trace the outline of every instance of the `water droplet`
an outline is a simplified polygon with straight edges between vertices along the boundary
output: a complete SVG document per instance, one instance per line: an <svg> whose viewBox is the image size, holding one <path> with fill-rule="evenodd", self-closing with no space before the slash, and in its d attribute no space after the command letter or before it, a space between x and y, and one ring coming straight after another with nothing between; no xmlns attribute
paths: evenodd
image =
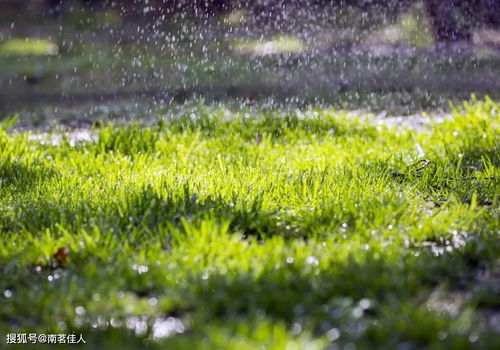
<svg viewBox="0 0 500 350"><path fill-rule="evenodd" d="M298 335L302 332L302 328L301 324L297 323L294 323L292 327L292 334L294 335Z"/></svg>
<svg viewBox="0 0 500 350"><path fill-rule="evenodd" d="M76 314L80 315L80 316L85 314L86 312L85 308L82 306L77 306L75 309Z"/></svg>
<svg viewBox="0 0 500 350"><path fill-rule="evenodd" d="M360 300L359 305L362 309L366 310L366 309L370 308L371 304L371 301L368 299L364 298Z"/></svg>
<svg viewBox="0 0 500 350"><path fill-rule="evenodd" d="M340 331L336 328L331 328L326 334L327 337L330 342L332 342L336 340L340 337Z"/></svg>
<svg viewBox="0 0 500 350"><path fill-rule="evenodd" d="M159 319L155 321L152 327L153 332L152 333L153 339L160 339L168 337L176 333L179 334L185 332L185 326L181 320L177 318L171 317L166 318L168 319Z"/></svg>
<svg viewBox="0 0 500 350"><path fill-rule="evenodd" d="M472 332L474 333L471 333L468 339L469 339L469 342L474 343L478 341L479 340L479 336L476 332Z"/></svg>
<svg viewBox="0 0 500 350"><path fill-rule="evenodd" d="M317 266L319 265L319 261L316 257L312 256L311 256L306 259L306 263L310 265Z"/></svg>
<svg viewBox="0 0 500 350"><path fill-rule="evenodd" d="M141 274L148 272L149 268L145 265L138 265L134 264L133 266L132 264L132 269L138 273Z"/></svg>

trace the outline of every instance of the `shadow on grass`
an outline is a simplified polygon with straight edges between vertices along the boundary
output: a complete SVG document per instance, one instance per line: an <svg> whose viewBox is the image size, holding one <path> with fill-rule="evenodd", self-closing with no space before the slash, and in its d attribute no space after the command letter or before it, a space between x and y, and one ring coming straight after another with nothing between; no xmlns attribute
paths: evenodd
<svg viewBox="0 0 500 350"><path fill-rule="evenodd" d="M23 193L30 190L38 183L42 181L46 181L57 175L57 171L51 168L41 164L37 164L36 160L33 164L23 164L17 161L7 160L3 162L0 161L0 188L3 187L14 186L16 192Z"/></svg>
<svg viewBox="0 0 500 350"><path fill-rule="evenodd" d="M177 228L182 228L182 218L192 222L200 221L208 217L215 217L223 221L229 221L231 230L247 236L253 236L262 237L278 233L291 236L291 232L279 228L286 225L278 217L278 212L269 211L262 209L262 199L257 197L249 205L238 205L238 198L228 201L219 197L211 197L201 198L186 185L182 193L165 197L148 187L141 191L128 194L125 198L104 203L88 203L84 202L74 203L61 201L57 202L42 197L36 203L18 201L14 216L10 218L10 225L6 225L10 231L23 228L32 232L41 231L47 228L56 230L58 225L74 232L84 229L90 230L95 226L99 227L101 231L110 232L120 235L134 233L138 244L143 234L155 236L155 230L170 225Z"/></svg>

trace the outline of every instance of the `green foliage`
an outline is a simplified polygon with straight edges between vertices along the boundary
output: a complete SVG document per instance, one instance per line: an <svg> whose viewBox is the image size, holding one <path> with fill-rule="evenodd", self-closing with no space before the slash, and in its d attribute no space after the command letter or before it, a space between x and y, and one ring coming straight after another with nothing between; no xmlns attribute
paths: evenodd
<svg viewBox="0 0 500 350"><path fill-rule="evenodd" d="M325 348L330 343L341 346L353 343L362 348L498 348L498 338L488 316L495 301L494 278L498 279L499 243L499 106L489 99L464 104L442 123L431 123L426 132L375 125L368 119L333 110L312 109L303 111L260 110L253 108L235 112L222 105L172 109L151 126L96 126L97 141L73 145L67 138L57 145L29 138L26 133L0 131L0 328L12 332L58 333L68 331L83 333L89 348L272 348Z"/></svg>
<svg viewBox="0 0 500 350"><path fill-rule="evenodd" d="M30 55L37 56L56 55L58 52L58 46L49 40L32 38L26 38L20 39L16 38L2 42L0 42L0 56L5 55L14 55L21 56Z"/></svg>

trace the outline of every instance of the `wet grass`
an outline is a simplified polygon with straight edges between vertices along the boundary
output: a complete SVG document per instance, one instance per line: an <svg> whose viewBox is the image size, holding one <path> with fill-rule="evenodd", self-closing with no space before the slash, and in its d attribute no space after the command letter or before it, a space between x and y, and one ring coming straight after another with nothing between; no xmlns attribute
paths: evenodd
<svg viewBox="0 0 500 350"><path fill-rule="evenodd" d="M432 124L426 132L374 124L373 120L339 111L320 109L285 111L249 107L237 111L220 104L161 110L154 125L96 125L97 141L73 144L67 139L56 145L29 138L29 132L8 132L7 122L0 131L0 326L4 332L82 333L90 348L272 348L360 348L498 348L498 267L500 255L499 233L500 107L489 99L482 102L474 101L456 109L446 121Z"/></svg>

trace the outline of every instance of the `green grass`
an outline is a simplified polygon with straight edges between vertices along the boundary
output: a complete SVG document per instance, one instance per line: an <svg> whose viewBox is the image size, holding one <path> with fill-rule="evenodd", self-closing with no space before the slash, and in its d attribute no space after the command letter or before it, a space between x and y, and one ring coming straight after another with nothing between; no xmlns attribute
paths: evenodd
<svg viewBox="0 0 500 350"><path fill-rule="evenodd" d="M25 55L37 56L56 55L58 51L58 46L48 40L32 39L27 38L25 39L12 39L5 42L0 45L0 55L8 55L27 56Z"/></svg>
<svg viewBox="0 0 500 350"><path fill-rule="evenodd" d="M56 146L31 139L28 132L9 132L7 121L0 132L0 324L2 338L7 333L83 333L88 348L254 349L264 346L271 349L353 348L429 348L436 349L499 348L498 325L490 322L500 306L498 296L499 234L500 106L488 99L464 104L449 118L422 131L375 125L373 120L341 111L314 109L293 112L249 108L237 111L221 105L202 105L160 113L154 126L96 126L98 141L71 145L69 139ZM57 251L68 248L67 256Z"/></svg>
<svg viewBox="0 0 500 350"><path fill-rule="evenodd" d="M305 50L305 43L296 37L288 36L281 36L268 41L256 40L235 40L231 45L233 49L238 52L259 55L265 55L283 53L299 53Z"/></svg>

